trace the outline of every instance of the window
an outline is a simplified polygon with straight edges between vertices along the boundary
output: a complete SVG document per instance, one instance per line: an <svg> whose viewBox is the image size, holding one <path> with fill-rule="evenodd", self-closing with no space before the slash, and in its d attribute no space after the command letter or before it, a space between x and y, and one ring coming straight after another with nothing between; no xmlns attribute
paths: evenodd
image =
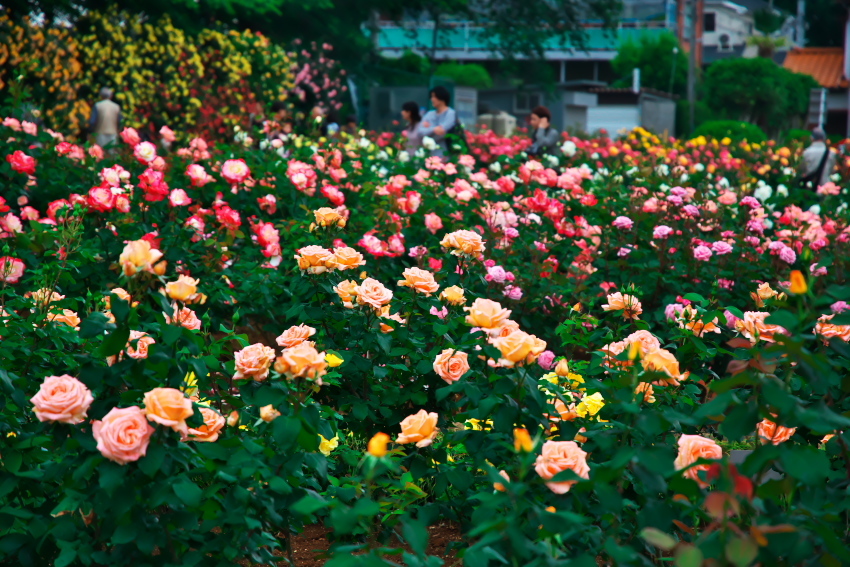
<svg viewBox="0 0 850 567"><path fill-rule="evenodd" d="M712 32L716 31L716 13L704 13L704 32Z"/></svg>
<svg viewBox="0 0 850 567"><path fill-rule="evenodd" d="M538 93L517 93L515 97L515 112L529 112L536 107L542 105L542 96Z"/></svg>

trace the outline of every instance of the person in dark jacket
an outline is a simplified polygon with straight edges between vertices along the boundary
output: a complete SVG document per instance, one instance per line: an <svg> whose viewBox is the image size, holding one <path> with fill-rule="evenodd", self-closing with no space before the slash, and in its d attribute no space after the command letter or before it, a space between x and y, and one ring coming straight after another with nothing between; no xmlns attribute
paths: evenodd
<svg viewBox="0 0 850 567"><path fill-rule="evenodd" d="M528 151L528 155L540 155L552 153L556 148L560 139L560 135L559 131L551 126L551 113L547 107L539 106L532 110L530 117L530 123L532 130L532 145Z"/></svg>

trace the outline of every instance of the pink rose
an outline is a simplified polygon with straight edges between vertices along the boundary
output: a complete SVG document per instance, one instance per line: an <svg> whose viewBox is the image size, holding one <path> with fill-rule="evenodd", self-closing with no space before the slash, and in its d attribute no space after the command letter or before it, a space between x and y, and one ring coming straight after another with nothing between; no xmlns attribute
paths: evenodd
<svg viewBox="0 0 850 567"><path fill-rule="evenodd" d="M93 401L93 396L87 387L77 379L68 375L46 377L40 388L39 392L30 400L34 406L34 411L39 421L54 421L71 424L81 423L86 416L86 412Z"/></svg>
<svg viewBox="0 0 850 567"><path fill-rule="evenodd" d="M555 355L551 350L546 350L538 356L537 362L539 366L548 371L552 370L554 363Z"/></svg>
<svg viewBox="0 0 850 567"><path fill-rule="evenodd" d="M157 158L156 146L149 142L141 142L134 147L134 156L141 164L146 165L150 164Z"/></svg>
<svg viewBox="0 0 850 567"><path fill-rule="evenodd" d="M106 212L114 208L115 200L115 196L111 189L107 187L95 187L90 189L87 197L87 201L90 208L100 212Z"/></svg>
<svg viewBox="0 0 850 567"><path fill-rule="evenodd" d="M432 234L436 234L437 231L443 228L443 224L441 218L435 213L427 213L425 216L425 226Z"/></svg>
<svg viewBox="0 0 850 567"><path fill-rule="evenodd" d="M0 257L0 280L6 283L15 284L19 282L25 270L25 265L22 260L9 256Z"/></svg>
<svg viewBox="0 0 850 567"><path fill-rule="evenodd" d="M221 174L224 179L233 185L241 183L250 175L250 170L244 160L240 159L228 160L222 165Z"/></svg>
<svg viewBox="0 0 850 567"><path fill-rule="evenodd" d="M113 408L102 420L93 422L93 435L97 443L97 447L103 456L121 465L135 461L145 455L151 435L156 431L148 422L142 409L137 406L133 406L126 408Z"/></svg>
<svg viewBox="0 0 850 567"><path fill-rule="evenodd" d="M623 216L619 216L613 221L612 226L613 226L622 230L628 230L633 227L634 223L630 218Z"/></svg>
<svg viewBox="0 0 850 567"><path fill-rule="evenodd" d="M653 238L658 239L666 239L669 235L673 233L673 229L667 226L663 225L659 225L654 228L653 233Z"/></svg>
<svg viewBox="0 0 850 567"><path fill-rule="evenodd" d="M175 189L170 192L169 199L170 205L173 207L183 206L187 206L192 203L192 200L183 189Z"/></svg>
<svg viewBox="0 0 850 567"><path fill-rule="evenodd" d="M433 364L433 369L443 380L449 384L456 382L470 369L468 362L468 354L452 349L444 349L436 358Z"/></svg>
<svg viewBox="0 0 850 567"><path fill-rule="evenodd" d="M139 134L135 129L131 128L124 128L120 135L123 141L129 145L134 147L139 144L141 140Z"/></svg>
<svg viewBox="0 0 850 567"><path fill-rule="evenodd" d="M159 132L161 137L165 142L172 143L176 141L176 137L173 131L167 126L162 126Z"/></svg>
<svg viewBox="0 0 850 567"><path fill-rule="evenodd" d="M13 170L19 173L30 175L35 175L36 163L35 159L21 151L18 150L13 153L6 156L6 159L10 164Z"/></svg>
<svg viewBox="0 0 850 567"><path fill-rule="evenodd" d="M700 245L694 248L693 253L694 258L700 261L706 261L710 259L713 253L712 253L711 249L704 245Z"/></svg>

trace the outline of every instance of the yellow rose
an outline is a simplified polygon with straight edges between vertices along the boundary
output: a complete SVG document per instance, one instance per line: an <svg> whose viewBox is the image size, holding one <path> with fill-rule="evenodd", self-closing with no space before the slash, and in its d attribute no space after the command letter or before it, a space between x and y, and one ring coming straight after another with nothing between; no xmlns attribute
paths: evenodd
<svg viewBox="0 0 850 567"><path fill-rule="evenodd" d="M325 227L330 226L334 224L341 228L346 226L346 220L334 209L326 207L323 207L313 211L316 223L320 226Z"/></svg>
<svg viewBox="0 0 850 567"><path fill-rule="evenodd" d="M466 299L464 295L464 289L455 285L444 289L440 294L440 298L452 305L460 305L465 303Z"/></svg>
<svg viewBox="0 0 850 567"><path fill-rule="evenodd" d="M334 368L339 366L344 363L344 359L332 353L328 353L325 357L325 361L326 361L329 367Z"/></svg>
<svg viewBox="0 0 850 567"><path fill-rule="evenodd" d="M329 440L325 438L321 435L319 435L321 440L319 450L324 456L329 456L332 451L339 445L338 436L336 436Z"/></svg>
<svg viewBox="0 0 850 567"><path fill-rule="evenodd" d="M585 396L582 400L576 407L576 414L580 417L594 416L604 407L605 403L603 396L598 392L589 396Z"/></svg>
<svg viewBox="0 0 850 567"><path fill-rule="evenodd" d="M171 300L184 301L197 293L198 280L181 274L176 282L171 282L166 285L166 293Z"/></svg>
<svg viewBox="0 0 850 567"><path fill-rule="evenodd" d="M514 445L515 451L532 452L534 449L534 444L528 431L523 428L516 428L514 431Z"/></svg>

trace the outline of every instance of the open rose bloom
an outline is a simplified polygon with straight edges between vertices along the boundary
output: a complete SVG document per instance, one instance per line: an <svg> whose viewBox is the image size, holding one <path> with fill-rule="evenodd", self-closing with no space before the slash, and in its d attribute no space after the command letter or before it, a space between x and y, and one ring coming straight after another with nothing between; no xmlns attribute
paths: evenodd
<svg viewBox="0 0 850 567"><path fill-rule="evenodd" d="M81 423L85 420L87 411L94 399L90 391L82 382L68 375L50 376L45 379L36 395L30 400L34 407L34 411L39 421L53 421L71 424Z"/></svg>
<svg viewBox="0 0 850 567"><path fill-rule="evenodd" d="M445 381L450 384L459 380L470 368L468 362L468 357L466 353L450 349L445 349L438 355L433 364L434 371Z"/></svg>
<svg viewBox="0 0 850 567"><path fill-rule="evenodd" d="M432 412L430 413L423 409L416 413L405 418L400 424L402 432L395 441L400 444L404 444L415 443L417 447L423 448L432 444L439 432L437 428L438 415Z"/></svg>
<svg viewBox="0 0 850 567"><path fill-rule="evenodd" d="M586 459L587 453L581 449L575 441L548 441L543 444L541 453L537 458L535 464L535 470L540 477L547 481L546 486L553 492L557 494L566 494L578 480L551 481L555 476L564 471L570 470L583 479L589 479L590 468Z"/></svg>
<svg viewBox="0 0 850 567"><path fill-rule="evenodd" d="M708 471L710 464L702 464L694 465L699 459L708 460L718 460L722 458L722 451L719 445L714 441L698 435L683 435L680 436L678 443L679 449L677 458L675 460L674 465L677 470L684 470L684 476L697 482L701 487L706 488L709 484L700 477L698 473Z"/></svg>
<svg viewBox="0 0 850 567"><path fill-rule="evenodd" d="M150 426L143 410L135 405L127 408L114 408L101 420L93 422L92 429L93 436L97 442L97 449L108 459L122 465L136 461L145 455L152 435L155 430Z"/></svg>

